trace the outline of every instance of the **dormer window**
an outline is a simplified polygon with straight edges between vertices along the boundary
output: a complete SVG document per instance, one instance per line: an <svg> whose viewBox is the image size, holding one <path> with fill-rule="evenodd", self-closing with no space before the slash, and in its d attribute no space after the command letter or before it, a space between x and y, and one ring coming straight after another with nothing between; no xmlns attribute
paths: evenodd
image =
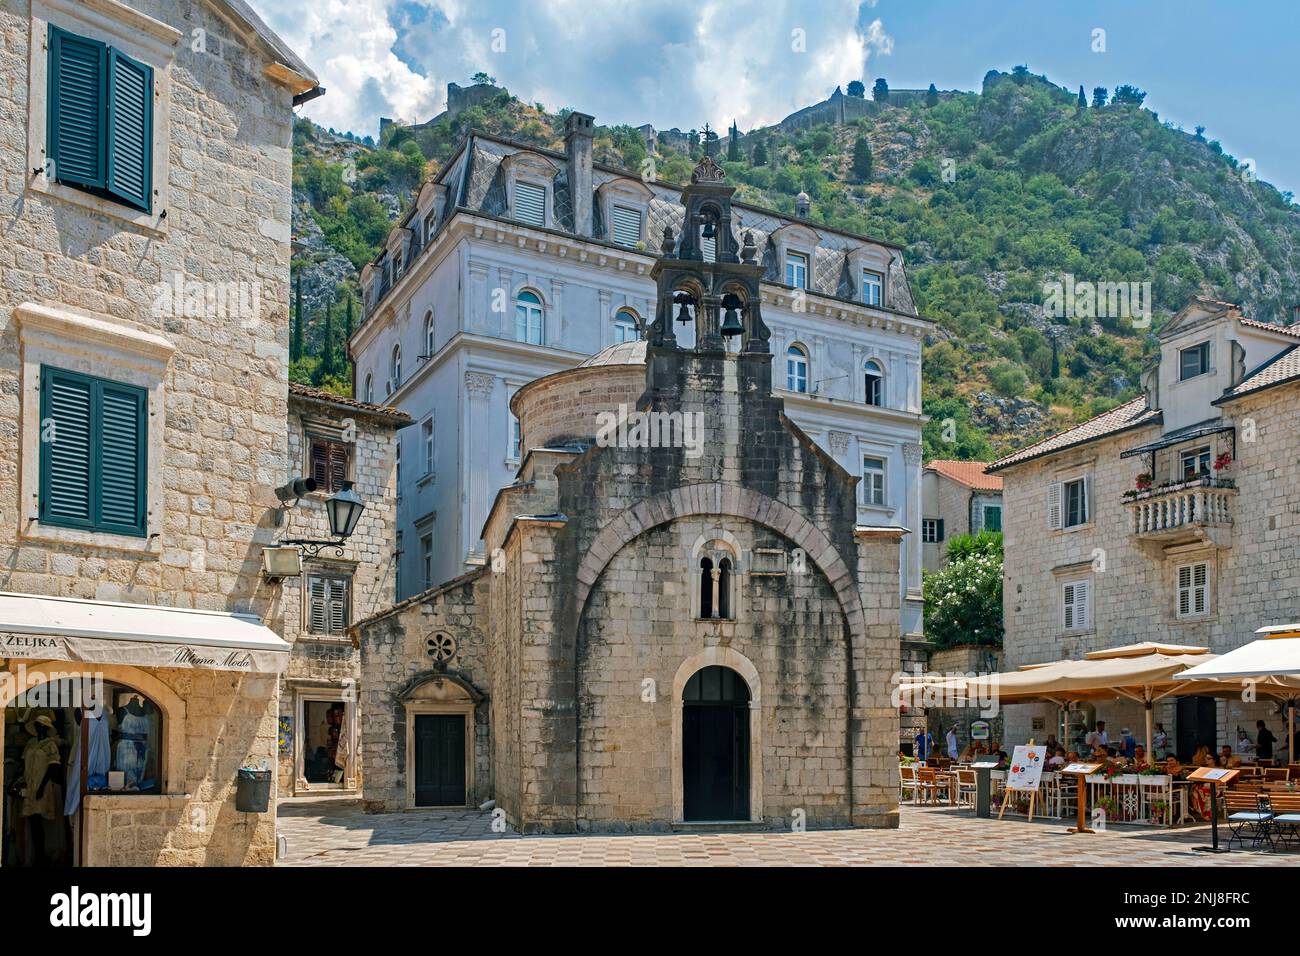
<svg viewBox="0 0 1300 956"><path fill-rule="evenodd" d="M545 227L546 190L544 186L526 181L516 181L514 189L514 198L513 217L520 222L539 227Z"/></svg>
<svg viewBox="0 0 1300 956"><path fill-rule="evenodd" d="M881 306L883 302L883 275L877 272L863 269L862 278L862 300L864 304L875 306Z"/></svg>
<svg viewBox="0 0 1300 956"><path fill-rule="evenodd" d="M1196 346L1181 350L1179 354L1179 380L1184 381L1197 376L1208 373L1210 369L1210 342L1203 342Z"/></svg>
<svg viewBox="0 0 1300 956"><path fill-rule="evenodd" d="M808 267L808 256L802 253L792 252L786 252L785 284L797 289L807 289Z"/></svg>
<svg viewBox="0 0 1300 956"><path fill-rule="evenodd" d="M642 241L642 215L641 210L621 204L615 203L612 207L612 238L614 243L632 248Z"/></svg>

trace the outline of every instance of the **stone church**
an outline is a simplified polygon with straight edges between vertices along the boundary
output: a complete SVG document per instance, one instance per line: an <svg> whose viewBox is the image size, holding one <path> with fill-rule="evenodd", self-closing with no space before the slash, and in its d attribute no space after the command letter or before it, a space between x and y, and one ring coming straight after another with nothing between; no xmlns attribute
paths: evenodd
<svg viewBox="0 0 1300 956"><path fill-rule="evenodd" d="M359 623L365 796L369 810L475 806L492 799L510 825L526 832L661 830L709 823L828 826L897 826L897 710L891 706L891 677L899 668L899 550L904 528L857 525L856 478L792 424L772 389L772 361L759 288L763 270L749 234L737 237L722 169L706 157L682 195L686 224L680 237L666 230L653 272L658 295L656 314L641 340L613 345L580 365L527 383L512 398L525 447L517 479L498 493L483 531L489 564ZM675 329L694 323L691 348L679 346ZM701 253L709 239L715 262Z"/></svg>

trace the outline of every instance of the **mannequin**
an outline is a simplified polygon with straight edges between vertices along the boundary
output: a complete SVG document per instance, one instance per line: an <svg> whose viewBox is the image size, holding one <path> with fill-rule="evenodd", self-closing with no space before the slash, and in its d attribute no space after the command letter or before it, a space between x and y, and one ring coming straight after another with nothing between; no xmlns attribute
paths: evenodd
<svg viewBox="0 0 1300 956"><path fill-rule="evenodd" d="M118 737L116 752L116 769L125 772L125 790L139 790L146 777L149 734L152 722L148 706L140 694L130 694L125 705L117 709Z"/></svg>
<svg viewBox="0 0 1300 956"><path fill-rule="evenodd" d="M49 715L42 714L29 723L26 728L32 736L23 749L23 792L20 812L41 844L40 849L32 845L30 862L38 864L56 864L61 861L65 842L63 838L63 768L58 739L53 720Z"/></svg>
<svg viewBox="0 0 1300 956"><path fill-rule="evenodd" d="M77 812L81 798L81 748L83 725L88 738L87 789L91 791L107 789L107 775L110 768L111 750L108 715L103 707L97 705L92 711L77 710L70 763L70 771L64 808L65 816L71 816Z"/></svg>

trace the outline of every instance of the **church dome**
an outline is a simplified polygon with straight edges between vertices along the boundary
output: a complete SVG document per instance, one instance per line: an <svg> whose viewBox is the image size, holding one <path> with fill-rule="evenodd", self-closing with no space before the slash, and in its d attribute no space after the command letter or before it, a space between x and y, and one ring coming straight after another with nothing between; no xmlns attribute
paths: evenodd
<svg viewBox="0 0 1300 956"><path fill-rule="evenodd" d="M646 360L646 340L641 339L633 341L614 344L593 355L578 365L577 368L584 368L609 365L644 365Z"/></svg>
<svg viewBox="0 0 1300 956"><path fill-rule="evenodd" d="M611 345L572 368L535 379L517 390L511 400L511 410L519 421L524 449L568 447L593 444L601 422L600 413L634 408L646 386L646 341L638 340Z"/></svg>

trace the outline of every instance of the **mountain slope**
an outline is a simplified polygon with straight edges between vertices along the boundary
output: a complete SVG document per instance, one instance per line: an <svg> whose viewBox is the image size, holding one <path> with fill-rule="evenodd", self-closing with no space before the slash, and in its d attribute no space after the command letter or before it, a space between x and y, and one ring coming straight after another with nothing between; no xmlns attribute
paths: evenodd
<svg viewBox="0 0 1300 956"><path fill-rule="evenodd" d="M1153 332L1195 292L1241 303L1258 319L1281 319L1290 303L1300 300L1300 209L1201 137L1162 124L1154 113L1128 103L1080 109L1077 96L1019 68L1012 74L990 72L981 92L915 98L845 124L751 131L718 151L740 198L791 213L800 190L812 196L814 221L904 244L918 307L939 323L925 353L926 455L985 458L1099 412L1137 393L1140 369L1155 350ZM397 216L414 186L448 157L465 129L475 127L541 146L561 147L563 119L501 92L484 103L419 129L388 128L381 148L371 149L316 131L295 141L295 181L302 235L320 233L303 265L319 286L356 282L339 258L359 267L383 239L381 215ZM1122 317L1049 314L1049 282L1069 276L1081 282L1150 283L1151 325ZM640 132L627 126L597 129L597 159L640 171L647 154ZM695 132L686 136L661 135L654 162L658 178L684 182L701 149ZM356 183L346 186L338 170L356 167ZM324 347L309 333L309 352Z"/></svg>

